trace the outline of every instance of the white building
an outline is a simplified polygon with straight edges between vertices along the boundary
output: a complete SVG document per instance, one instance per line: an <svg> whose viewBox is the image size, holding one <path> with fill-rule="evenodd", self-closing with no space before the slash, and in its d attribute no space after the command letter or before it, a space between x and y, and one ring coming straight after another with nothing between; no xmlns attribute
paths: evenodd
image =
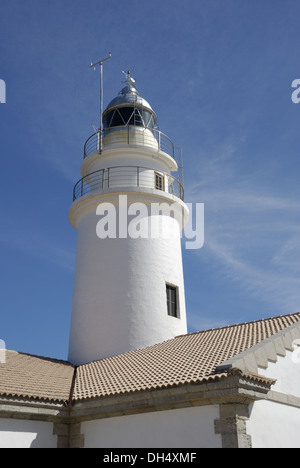
<svg viewBox="0 0 300 468"><path fill-rule="evenodd" d="M0 362L0 447L45 447L160 448L247 448L300 447L300 313L293 314L187 334L184 289L180 244L180 231L189 216L183 198L183 187L174 174L178 169L172 142L155 128L156 116L150 105L139 95L128 73L126 86L103 113L103 133L98 132L87 140L81 171L82 178L75 186L69 219L78 232L78 241L68 362L6 350L2 351ZM149 209L162 203L167 211L148 217Z"/></svg>

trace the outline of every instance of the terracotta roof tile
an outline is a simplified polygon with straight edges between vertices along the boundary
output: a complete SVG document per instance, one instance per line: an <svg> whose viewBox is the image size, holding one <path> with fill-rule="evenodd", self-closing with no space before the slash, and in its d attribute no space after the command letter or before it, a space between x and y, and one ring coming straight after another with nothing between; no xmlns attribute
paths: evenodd
<svg viewBox="0 0 300 468"><path fill-rule="evenodd" d="M215 375L214 370L218 365L300 320L300 313L288 315L202 331L177 337L150 347L89 363L78 367L76 371L76 378L73 386L74 367L68 362L21 353L14 351L6 351L6 363L0 363L0 395L41 399L62 402L68 402L72 390L72 400L76 400L121 394L129 392L162 388L183 384L200 382L209 379L220 379L225 374Z"/></svg>
<svg viewBox="0 0 300 468"><path fill-rule="evenodd" d="M31 355L14 351L5 350L5 362L0 363L0 395L42 399L56 401L68 401L73 378L74 368L70 363L63 361Z"/></svg>
<svg viewBox="0 0 300 468"><path fill-rule="evenodd" d="M216 366L287 327L300 320L300 313L272 318L198 332L181 336L147 348L89 363L78 367L73 397L75 400L119 394L129 392L161 388L181 384L196 383L213 377Z"/></svg>

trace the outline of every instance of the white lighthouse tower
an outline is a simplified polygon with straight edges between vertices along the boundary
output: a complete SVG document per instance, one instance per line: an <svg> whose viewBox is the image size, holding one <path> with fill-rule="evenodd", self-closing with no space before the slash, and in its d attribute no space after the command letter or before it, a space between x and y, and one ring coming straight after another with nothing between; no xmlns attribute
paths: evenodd
<svg viewBox="0 0 300 468"><path fill-rule="evenodd" d="M157 117L149 103L141 97L129 72L126 76L126 85L108 105L102 115L102 128L86 141L80 179L74 187L73 200L69 213L70 222L78 232L71 325L69 347L69 361L76 365L146 347L187 332L181 246L182 219L187 220L188 210L183 200L183 186L177 178L178 170L173 143L168 137L155 128Z"/></svg>

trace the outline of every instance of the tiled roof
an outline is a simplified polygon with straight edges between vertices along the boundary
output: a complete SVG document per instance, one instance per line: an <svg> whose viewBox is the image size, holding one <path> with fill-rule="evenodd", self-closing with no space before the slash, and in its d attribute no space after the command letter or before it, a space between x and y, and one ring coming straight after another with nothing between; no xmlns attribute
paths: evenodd
<svg viewBox="0 0 300 468"><path fill-rule="evenodd" d="M6 350L5 353L5 362L0 363L0 395L31 398L56 401L68 401L74 372L74 366L64 361L52 359Z"/></svg>
<svg viewBox="0 0 300 468"><path fill-rule="evenodd" d="M6 351L6 363L0 363L0 395L41 399L62 402L69 401L71 391L73 401L91 398L121 394L129 392L162 388L184 384L201 382L209 379L220 378L213 373L218 365L257 344L289 326L300 321L300 313L298 313L197 332L180 336L147 348L134 351L82 365L77 368L75 382L73 380L75 368L68 362L25 354L14 351Z"/></svg>
<svg viewBox="0 0 300 468"><path fill-rule="evenodd" d="M78 366L73 396L75 400L112 395L135 391L146 390L168 387L180 384L195 383L216 377L214 373L215 368L223 362L269 337L300 320L300 313L288 315L198 332L177 337L150 347Z"/></svg>

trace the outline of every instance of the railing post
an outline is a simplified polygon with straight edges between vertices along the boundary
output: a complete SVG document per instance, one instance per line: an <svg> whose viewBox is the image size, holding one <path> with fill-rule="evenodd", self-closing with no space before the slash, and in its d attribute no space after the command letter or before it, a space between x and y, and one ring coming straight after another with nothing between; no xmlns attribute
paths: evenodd
<svg viewBox="0 0 300 468"><path fill-rule="evenodd" d="M97 132L97 149L100 155L101 152L100 143L100 132Z"/></svg>
<svg viewBox="0 0 300 468"><path fill-rule="evenodd" d="M139 187L139 166L137 166L137 187Z"/></svg>

